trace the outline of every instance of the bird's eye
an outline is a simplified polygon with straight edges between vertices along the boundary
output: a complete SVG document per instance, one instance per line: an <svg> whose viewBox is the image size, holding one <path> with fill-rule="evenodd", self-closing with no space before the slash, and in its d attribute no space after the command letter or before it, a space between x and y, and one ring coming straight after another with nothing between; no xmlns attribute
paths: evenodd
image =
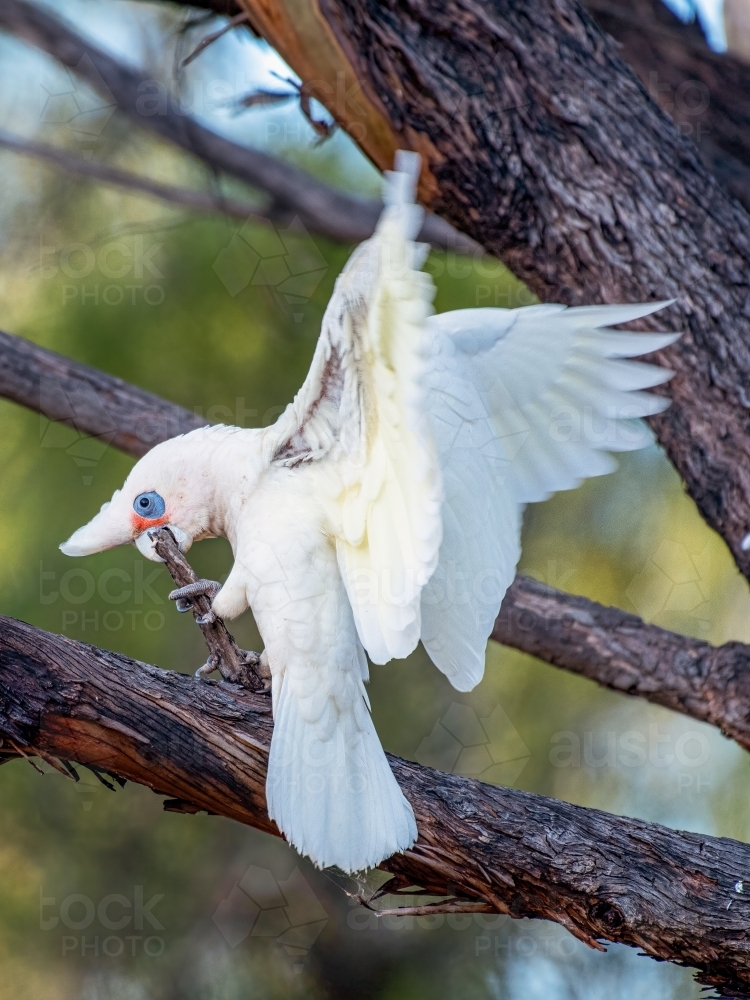
<svg viewBox="0 0 750 1000"><path fill-rule="evenodd" d="M163 516L165 512L165 501L155 490L137 495L133 505L135 511L142 517L148 519L157 519Z"/></svg>

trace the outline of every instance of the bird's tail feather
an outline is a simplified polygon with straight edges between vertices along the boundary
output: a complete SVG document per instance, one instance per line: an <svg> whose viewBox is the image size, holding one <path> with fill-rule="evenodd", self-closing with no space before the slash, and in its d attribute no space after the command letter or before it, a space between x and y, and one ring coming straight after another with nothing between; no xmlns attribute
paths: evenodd
<svg viewBox="0 0 750 1000"><path fill-rule="evenodd" d="M297 697L291 685L283 681L274 692L275 722L268 769L267 794L269 816L276 822L290 844L321 868L335 865L347 873L374 867L386 858L411 846L418 836L413 811L394 778L362 696L358 691L355 705L342 710L330 699L322 716L313 720L307 715L305 701Z"/></svg>

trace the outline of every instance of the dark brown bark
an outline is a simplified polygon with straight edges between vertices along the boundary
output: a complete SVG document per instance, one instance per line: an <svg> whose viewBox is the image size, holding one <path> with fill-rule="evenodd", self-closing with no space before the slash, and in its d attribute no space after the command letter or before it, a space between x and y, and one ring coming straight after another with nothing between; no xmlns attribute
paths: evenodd
<svg viewBox="0 0 750 1000"><path fill-rule="evenodd" d="M9 334L0 331L0 395L77 429L82 434L98 437L132 455L140 457L157 443L205 424L205 420L176 405L110 375Z"/></svg>
<svg viewBox="0 0 750 1000"><path fill-rule="evenodd" d="M652 97L675 120L683 134L695 141L707 165L732 195L750 209L750 66L731 55L712 52L697 23L684 24L659 0L584 0L584 4L599 24L621 44L620 54L634 70Z"/></svg>
<svg viewBox="0 0 750 1000"><path fill-rule="evenodd" d="M1 0L0 5L0 27L46 52L83 79L140 127L154 132L206 163L213 172L223 172L260 189L270 195L271 203L262 213L279 222L290 223L297 219L307 228L330 238L347 242L359 242L371 236L382 206L380 202L354 198L335 190L296 167L263 152L238 145L207 129L179 109L179 100L160 83L127 67L75 33L65 23L46 11L22 0ZM420 236L434 245L472 253L480 250L474 242L456 231L442 219L427 215Z"/></svg>
<svg viewBox="0 0 750 1000"><path fill-rule="evenodd" d="M528 577L518 576L507 593L491 638L614 690L636 696L715 726L750 751L750 646L734 641L718 647L643 622L639 617L583 598L565 594Z"/></svg>
<svg viewBox="0 0 750 1000"><path fill-rule="evenodd" d="M741 884L750 869L750 847L733 841L681 832L439 772L393 757L389 758L399 783L415 809L420 837L414 848L382 866L398 876L396 886L421 886L431 894L478 901L488 910L556 921L592 946L600 939L636 946L653 957L697 968L701 982L719 987L727 997L750 995L750 899ZM184 811L207 810L279 835L266 813L264 784L272 724L269 700L227 683L208 683L153 667L0 617L0 730L6 751L90 764L171 796L170 808Z"/></svg>

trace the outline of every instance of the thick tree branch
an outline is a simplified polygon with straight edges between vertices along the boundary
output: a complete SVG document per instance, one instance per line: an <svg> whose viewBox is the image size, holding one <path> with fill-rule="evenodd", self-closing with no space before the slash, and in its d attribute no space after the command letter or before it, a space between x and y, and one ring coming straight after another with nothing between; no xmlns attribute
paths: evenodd
<svg viewBox="0 0 750 1000"><path fill-rule="evenodd" d="M557 590L528 577L518 575L506 595L491 638L549 663L588 678L609 689L640 697L716 727L750 751L750 646L732 641L719 647L645 623L635 615Z"/></svg>
<svg viewBox="0 0 750 1000"><path fill-rule="evenodd" d="M613 690L635 695L713 725L750 751L750 647L737 642L718 647L644 623L640 618L557 590L520 575L509 588L493 632L493 638L556 666L584 676ZM45 415L72 425L83 434L102 437L137 458L160 441L203 424L202 419L181 408L100 371L61 356L15 336L0 332L0 395Z"/></svg>
<svg viewBox="0 0 750 1000"><path fill-rule="evenodd" d="M212 171L224 172L271 195L272 206L267 210L275 220L291 222L296 216L305 227L329 238L346 242L360 242L371 235L382 207L380 203L351 197L335 190L296 167L263 152L238 145L205 128L179 108L179 101L163 84L125 66L79 36L52 14L23 0L0 0L0 27L46 52L75 73L140 127L153 131L206 163ZM436 246L474 253L478 251L478 245L440 218L427 215L420 238Z"/></svg>
<svg viewBox="0 0 750 1000"><path fill-rule="evenodd" d="M750 847L734 841L681 832L447 774L391 757L393 772L415 810L420 838L413 848L382 866L397 875L394 888L418 885L432 894L482 902L487 910L556 921L593 947L602 939L636 946L655 958L698 968L700 982L717 987L726 997L750 994L750 897L743 891L750 865ZM38 754L49 762L78 761L121 776L172 797L171 807L187 811L206 810L279 835L267 815L264 788L272 724L269 700L227 683L211 684L135 662L122 656L55 636L7 618L0 618L0 733L10 753Z"/></svg>
<svg viewBox="0 0 750 1000"><path fill-rule="evenodd" d="M707 165L732 195L750 209L750 66L734 56L712 52L696 22L684 25L660 0L584 0L584 4L597 20L621 45L621 55L635 71L652 97L676 122L683 133L695 141Z"/></svg>
<svg viewBox="0 0 750 1000"><path fill-rule="evenodd" d="M138 458L159 442L204 425L205 420L181 407L105 373L14 336L0 331L0 396L41 413L48 418L72 426L82 434L100 438Z"/></svg>

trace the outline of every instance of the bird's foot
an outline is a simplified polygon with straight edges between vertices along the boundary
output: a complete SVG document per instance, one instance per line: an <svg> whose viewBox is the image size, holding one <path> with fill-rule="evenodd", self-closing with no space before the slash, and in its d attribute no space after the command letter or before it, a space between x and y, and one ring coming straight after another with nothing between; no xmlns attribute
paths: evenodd
<svg viewBox="0 0 750 1000"><path fill-rule="evenodd" d="M241 650L244 665L254 677L262 686L258 688L253 685L257 693L264 694L271 694L271 672L268 663L267 655L265 650L259 654L252 651Z"/></svg>
<svg viewBox="0 0 750 1000"><path fill-rule="evenodd" d="M176 589L170 592L169 599L175 601L177 609L181 614L193 609L193 599L204 595L212 600L220 590L222 585L216 581L205 579L201 579L193 583ZM195 619L199 625L210 624L216 620L216 614L210 610L203 615Z"/></svg>
<svg viewBox="0 0 750 1000"><path fill-rule="evenodd" d="M196 670L195 676L200 679L205 679L210 674L219 669L219 662L217 657L212 654L208 658L205 664Z"/></svg>

